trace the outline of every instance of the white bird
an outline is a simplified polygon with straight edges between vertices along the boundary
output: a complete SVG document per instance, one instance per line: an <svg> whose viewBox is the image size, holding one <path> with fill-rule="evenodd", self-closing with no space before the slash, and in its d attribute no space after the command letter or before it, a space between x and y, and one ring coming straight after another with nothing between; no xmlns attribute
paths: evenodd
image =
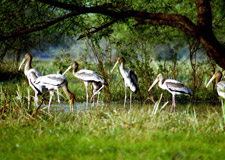
<svg viewBox="0 0 225 160"><path fill-rule="evenodd" d="M54 92L56 89L58 94L58 89L62 87L64 92L69 100L70 108L71 113L73 111L74 99L74 95L69 91L68 86L68 82L66 78L63 75L59 74L51 74L49 75L41 76L37 78L34 82L35 85L39 85L40 86L46 90L50 92L50 96L49 103L48 111L50 114L50 108L52 100L53 94L54 96ZM38 110L40 106L39 107L35 109ZM58 97L58 102L59 100L59 95Z"/></svg>
<svg viewBox="0 0 225 160"><path fill-rule="evenodd" d="M157 82L159 82L158 85L161 88L168 91L172 94L172 105L171 112L174 112L175 110L176 103L175 102L175 95L180 94L189 94L191 97L193 94L190 88L186 87L185 85L178 81L177 80L169 79L164 80L164 78L162 74L159 74L156 79L150 87L148 91L150 91Z"/></svg>
<svg viewBox="0 0 225 160"><path fill-rule="evenodd" d="M79 66L77 62L74 61L67 69L63 74L64 76L70 69L74 69L72 71L74 76L77 78L81 79L84 83L86 90L86 108L88 108L88 83L94 83L92 82L100 83L102 85L101 88L100 88L94 93L92 97L96 94L106 85L107 85L107 83L98 73L91 70L89 70L83 69L78 71L78 66Z"/></svg>
<svg viewBox="0 0 225 160"><path fill-rule="evenodd" d="M224 98L225 100L225 81L221 81L222 77L222 72L220 71L218 71L214 73L214 74L209 81L206 86L206 88L208 87L211 82L215 79L216 79L217 92L219 96L223 98L222 100L221 98L221 102L222 112L224 116L223 101Z"/></svg>
<svg viewBox="0 0 225 160"><path fill-rule="evenodd" d="M32 55L28 53L27 53L22 61L19 67L19 69L20 71L23 65L24 64L25 64L24 71L24 73L28 80L28 82L32 89L34 90L35 94L35 104L38 109L40 106L38 108L38 95L40 95L45 92L49 90L44 86L36 83L33 82L35 82L37 78L42 76L39 71L35 70L37 69L32 68L31 64L32 62ZM50 98L52 94L53 96L54 94L54 93L51 89L50 92ZM60 104L59 94L57 89L58 101Z"/></svg>
<svg viewBox="0 0 225 160"><path fill-rule="evenodd" d="M124 109L125 107L127 95L127 87L131 88L130 89L130 110L132 106L132 92L137 93L135 92L139 91L139 89L138 80L136 75L133 71L128 68L126 68L124 67L125 63L125 59L123 57L119 57L117 61L111 71L111 73L112 73L116 66L120 63L120 68L119 66L120 72L124 80L125 86L125 92L124 105Z"/></svg>
<svg viewBox="0 0 225 160"><path fill-rule="evenodd" d="M40 72L39 72L31 66L32 58L31 54L27 53L21 63L19 67L19 69L20 71L24 63L26 63L24 69L24 73L28 80L28 82L32 89L34 90L35 94L35 103L37 106L38 99L38 95L41 94L43 89L42 90L41 86L34 84L34 81L40 76L41 76Z"/></svg>

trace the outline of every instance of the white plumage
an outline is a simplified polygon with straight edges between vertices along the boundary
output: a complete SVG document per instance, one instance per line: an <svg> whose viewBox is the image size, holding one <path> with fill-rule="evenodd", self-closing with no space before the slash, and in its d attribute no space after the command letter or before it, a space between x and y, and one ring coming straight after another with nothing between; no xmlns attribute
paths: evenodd
<svg viewBox="0 0 225 160"><path fill-rule="evenodd" d="M219 81L221 82L217 83L217 92L219 96L225 99L225 81Z"/></svg>
<svg viewBox="0 0 225 160"><path fill-rule="evenodd" d="M83 70L79 70L78 72L73 73L75 77L76 77L84 81L89 82L99 82L103 84L105 83L105 81L98 73L91 70L81 69Z"/></svg>
<svg viewBox="0 0 225 160"><path fill-rule="evenodd" d="M63 75L59 74L51 74L49 75L41 76L37 78L34 82L35 85L40 86L41 90L42 93L46 91L49 91L50 93L50 97L48 111L50 114L50 108L52 100L54 93L55 90L57 90L58 100L59 104L60 102L58 90L62 87L67 97L70 101L70 110L72 113L74 100L74 95L69 91L68 86L68 82L66 78Z"/></svg>
<svg viewBox="0 0 225 160"><path fill-rule="evenodd" d="M222 72L220 71L215 72L214 74L209 81L206 86L207 88L211 82L215 79L216 79L217 92L219 96L223 98L222 100L221 98L221 105L222 111L222 115L224 115L223 102L224 97L225 99L225 81L221 81L222 77Z"/></svg>
<svg viewBox="0 0 225 160"><path fill-rule="evenodd" d="M20 71L24 63L26 63L24 69L24 73L28 80L28 82L32 89L34 90L35 94L35 103L37 106L38 99L38 95L42 93L42 89L41 86L34 84L34 81L40 76L41 76L40 72L39 72L35 69L31 67L32 58L31 54L27 53L21 63L19 67L19 69Z"/></svg>
<svg viewBox="0 0 225 160"><path fill-rule="evenodd" d="M88 83L95 83L93 82L100 83L102 85L101 88L98 89L93 95L91 99L97 94L99 93L102 88L106 85L108 84L106 82L98 73L91 70L83 69L78 71L78 66L79 66L77 62L73 61L75 62L72 62L71 66L69 66L65 72L62 74L64 75L71 69L73 69L73 75L77 78L81 79L84 83L86 90L86 108L88 108Z"/></svg>
<svg viewBox="0 0 225 160"><path fill-rule="evenodd" d="M124 80L125 88L125 92L124 105L124 109L125 107L127 95L127 87L129 87L131 91L130 92L130 108L131 110L132 98L132 92L136 93L139 89L138 80L136 75L133 71L128 68L126 68L124 67L125 63L125 59L123 57L119 57L117 61L111 71L112 73L114 69L120 62L120 68L119 66L120 72Z"/></svg>
<svg viewBox="0 0 225 160"><path fill-rule="evenodd" d="M187 94L191 96L193 95L193 94L190 88L186 87L185 85L178 81L173 79L170 79L164 80L164 78L162 74L159 74L156 79L150 87L148 91L150 91L157 82L159 82L158 84L160 88L161 88L168 91L172 94L172 105L171 112L174 112L175 110L176 103L175 102L175 95L180 94Z"/></svg>

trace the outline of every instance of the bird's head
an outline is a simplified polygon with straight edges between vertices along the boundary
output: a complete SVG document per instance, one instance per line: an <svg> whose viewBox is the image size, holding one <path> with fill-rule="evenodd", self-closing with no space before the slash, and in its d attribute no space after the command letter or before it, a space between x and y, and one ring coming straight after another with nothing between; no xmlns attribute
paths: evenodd
<svg viewBox="0 0 225 160"><path fill-rule="evenodd" d="M159 81L163 79L163 75L161 73L157 75L157 77L158 81Z"/></svg>
<svg viewBox="0 0 225 160"><path fill-rule="evenodd" d="M123 57L119 57L116 62L111 71L111 73L112 73L114 69L115 69L118 64L125 63L125 59Z"/></svg>
<svg viewBox="0 0 225 160"><path fill-rule="evenodd" d="M79 66L79 64L75 61L73 62L72 63L72 68L75 70L77 70Z"/></svg>
<svg viewBox="0 0 225 160"><path fill-rule="evenodd" d="M155 80L151 86L149 87L148 91L149 91L161 80L163 80L163 76L160 72L160 74L158 74Z"/></svg>
<svg viewBox="0 0 225 160"><path fill-rule="evenodd" d="M207 84L206 87L207 88L211 82L215 79L216 79L216 84L219 83L222 77L222 72L220 71L216 71L211 78Z"/></svg>
<svg viewBox="0 0 225 160"><path fill-rule="evenodd" d="M64 75L71 69L73 68L76 73L77 70L79 65L78 64L75 60L73 63L72 61L72 63L66 70L63 74Z"/></svg>
<svg viewBox="0 0 225 160"><path fill-rule="evenodd" d="M119 57L117 61L119 61L120 64L125 62L125 61L124 57Z"/></svg>
<svg viewBox="0 0 225 160"><path fill-rule="evenodd" d="M32 59L32 55L28 53L26 54L25 55L25 56L22 61L20 65L18 70L21 70L22 66L25 62L29 62L30 61L31 63ZM30 66L29 66L30 68L32 67Z"/></svg>

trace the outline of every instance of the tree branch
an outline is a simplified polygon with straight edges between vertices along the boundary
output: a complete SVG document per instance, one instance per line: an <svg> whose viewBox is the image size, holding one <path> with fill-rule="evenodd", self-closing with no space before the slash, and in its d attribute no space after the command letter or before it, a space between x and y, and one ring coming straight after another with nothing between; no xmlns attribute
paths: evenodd
<svg viewBox="0 0 225 160"><path fill-rule="evenodd" d="M87 36L97 32L103 29L108 27L109 26L113 24L117 21L119 21L117 19L113 19L112 21L101 26L92 31L90 31L87 33L85 33L79 36L77 40L79 40Z"/></svg>
<svg viewBox="0 0 225 160"><path fill-rule="evenodd" d="M196 36L196 33L191 31L186 28L183 24L171 21L161 20L150 20L152 21L148 22L149 24L158 25L163 25L170 26L174 28L176 28L180 30L188 35L192 36Z"/></svg>
<svg viewBox="0 0 225 160"><path fill-rule="evenodd" d="M115 8L111 5L107 3L100 6L90 7L85 7L72 4L68 4L66 3L60 2L53 0L35 0L52 6L53 6L68 10L73 11L79 12L80 14L91 13L98 13L113 17L114 18L118 19L118 18L122 19L132 17L138 17L143 19L156 20L160 20L173 21L181 23L185 26L185 28L189 30L190 32L195 30L196 28L195 24L185 16L184 16L177 14L172 14L156 13L152 13L139 11L133 10L123 10L123 8L122 7L118 7L115 11Z"/></svg>
<svg viewBox="0 0 225 160"><path fill-rule="evenodd" d="M30 28L26 29L23 28L15 32L5 36L0 36L0 41L4 41L10 39L10 38L14 38L22 35L31 33L33 32L42 30L47 28L57 23L70 17L80 15L77 13L70 13L68 14L67 14L63 16L56 18L48 22L47 22L44 24Z"/></svg>

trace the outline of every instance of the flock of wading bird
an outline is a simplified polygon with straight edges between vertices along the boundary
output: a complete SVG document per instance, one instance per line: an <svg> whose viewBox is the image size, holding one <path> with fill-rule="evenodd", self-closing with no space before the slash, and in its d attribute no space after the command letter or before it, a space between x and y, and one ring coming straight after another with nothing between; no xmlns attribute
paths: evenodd
<svg viewBox="0 0 225 160"><path fill-rule="evenodd" d="M35 69L31 67L32 58L31 54L27 53L24 58L19 67L19 71L24 63L25 64L24 73L28 80L29 84L35 93L35 97L36 113L41 105L38 105L38 96L46 92L50 93L48 112L50 113L50 108L55 89L57 92L57 96L59 104L60 102L59 93L58 89L62 87L68 99L69 99L70 109L71 113L73 111L74 101L74 94L69 91L68 86L68 81L64 76L71 68L73 74L76 78L81 79L84 83L86 90L86 108L88 108L88 101L89 103L88 96L89 98L88 91L88 83L91 83L93 87L93 94L91 98L91 102L92 100L94 105L95 101L95 95L98 94L97 102L97 106L98 104L100 91L102 90L104 86L109 84L97 73L91 70L84 69L78 70L78 63L74 61L68 68L64 73L51 74L43 76ZM159 74L156 79L150 87L148 91L150 91L157 82L159 87L170 92L172 95L172 105L171 112L175 112L175 94L186 94L191 96L193 95L191 89L187 87L179 81L171 79L167 79L165 80L162 74ZM131 91L130 92L130 109L132 102L132 92L139 92L138 78L134 72L128 68L125 68L125 60L123 57L119 57L112 69L111 74L118 64L120 64L120 72L124 80L125 85L125 89L124 108L126 103L127 93L127 87L129 87ZM218 95L225 99L225 81L221 81L222 76L222 72L218 71L212 76L206 86L207 88L211 82L216 78L217 89ZM223 101L221 98L221 105L223 108Z"/></svg>

